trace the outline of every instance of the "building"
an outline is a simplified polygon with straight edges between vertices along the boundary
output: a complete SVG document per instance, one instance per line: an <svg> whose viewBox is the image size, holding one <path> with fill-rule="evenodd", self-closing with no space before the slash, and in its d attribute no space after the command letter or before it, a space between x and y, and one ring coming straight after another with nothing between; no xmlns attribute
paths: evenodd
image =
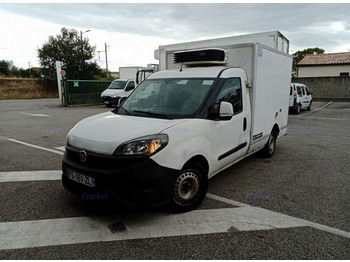
<svg viewBox="0 0 350 262"><path fill-rule="evenodd" d="M297 65L297 77L349 77L350 69L350 52L344 52L342 53L338 53L316 54L306 55Z"/></svg>

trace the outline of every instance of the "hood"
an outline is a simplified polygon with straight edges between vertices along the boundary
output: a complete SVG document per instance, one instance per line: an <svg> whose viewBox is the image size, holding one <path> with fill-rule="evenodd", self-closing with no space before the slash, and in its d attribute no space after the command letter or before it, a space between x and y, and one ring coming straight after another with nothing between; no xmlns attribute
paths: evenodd
<svg viewBox="0 0 350 262"><path fill-rule="evenodd" d="M101 96L112 96L118 93L118 94L124 92L124 90L122 89L107 89L101 93Z"/></svg>
<svg viewBox="0 0 350 262"><path fill-rule="evenodd" d="M69 145L79 149L83 149L97 153L111 155L119 145L130 140L144 136L156 134L160 133L165 129L185 121L184 119L180 119L174 120L140 117L121 115L117 115L111 112L104 113L89 117L81 121L72 129L70 131L67 136L67 141Z"/></svg>

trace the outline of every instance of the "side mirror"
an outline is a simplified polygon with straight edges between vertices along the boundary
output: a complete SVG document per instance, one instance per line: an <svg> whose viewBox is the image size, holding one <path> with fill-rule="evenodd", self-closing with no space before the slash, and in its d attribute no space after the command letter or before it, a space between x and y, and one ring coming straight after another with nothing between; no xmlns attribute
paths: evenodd
<svg viewBox="0 0 350 262"><path fill-rule="evenodd" d="M234 114L233 107L231 103L222 101L220 104L219 113L220 120L230 120Z"/></svg>

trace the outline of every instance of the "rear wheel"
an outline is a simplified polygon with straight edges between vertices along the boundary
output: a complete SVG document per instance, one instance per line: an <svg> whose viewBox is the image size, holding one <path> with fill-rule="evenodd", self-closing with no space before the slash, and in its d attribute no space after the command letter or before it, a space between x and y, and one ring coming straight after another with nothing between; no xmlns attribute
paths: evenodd
<svg viewBox="0 0 350 262"><path fill-rule="evenodd" d="M307 110L311 110L312 101L310 101L310 103L308 107L307 106Z"/></svg>
<svg viewBox="0 0 350 262"><path fill-rule="evenodd" d="M272 157L273 156L275 151L276 145L277 136L275 132L273 131L270 135L268 140L265 146L262 150L261 152L263 157L268 158Z"/></svg>
<svg viewBox="0 0 350 262"><path fill-rule="evenodd" d="M172 191L172 199L171 208L173 212L185 212L190 211L194 209L200 205L205 197L208 189L208 179L205 171L202 166L196 163L191 163L185 166L176 179Z"/></svg>

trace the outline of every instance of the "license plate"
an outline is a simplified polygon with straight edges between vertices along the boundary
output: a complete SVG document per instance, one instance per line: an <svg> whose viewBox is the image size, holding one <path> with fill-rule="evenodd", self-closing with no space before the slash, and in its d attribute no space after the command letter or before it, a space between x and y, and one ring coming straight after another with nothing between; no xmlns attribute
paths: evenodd
<svg viewBox="0 0 350 262"><path fill-rule="evenodd" d="M93 177L91 177L75 172L71 170L68 170L67 175L69 179L77 182L87 186L94 187L95 187L95 182Z"/></svg>
<svg viewBox="0 0 350 262"><path fill-rule="evenodd" d="M104 103L106 104L110 104L110 102L105 101Z"/></svg>

